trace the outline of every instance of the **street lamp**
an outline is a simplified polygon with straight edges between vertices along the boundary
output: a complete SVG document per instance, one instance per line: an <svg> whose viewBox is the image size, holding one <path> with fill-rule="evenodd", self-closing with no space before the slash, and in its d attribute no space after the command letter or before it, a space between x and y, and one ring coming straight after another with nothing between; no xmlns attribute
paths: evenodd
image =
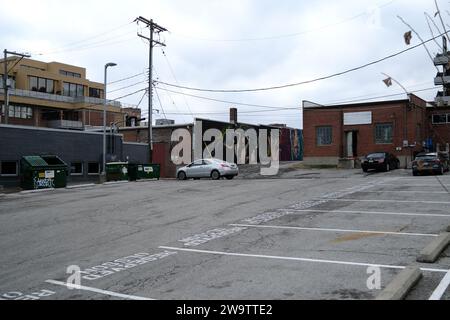
<svg viewBox="0 0 450 320"><path fill-rule="evenodd" d="M110 62L105 65L104 70L104 91L103 112L103 162L102 171L101 175L104 179L106 175L106 111L107 101L106 97L107 91L107 68L117 66L117 64L115 63Z"/></svg>

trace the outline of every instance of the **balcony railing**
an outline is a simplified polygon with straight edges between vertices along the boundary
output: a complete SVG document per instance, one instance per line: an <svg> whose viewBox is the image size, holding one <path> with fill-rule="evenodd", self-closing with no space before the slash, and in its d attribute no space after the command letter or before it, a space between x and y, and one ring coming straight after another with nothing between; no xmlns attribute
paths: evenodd
<svg viewBox="0 0 450 320"><path fill-rule="evenodd" d="M83 130L83 124L81 121L63 120L53 120L48 122L48 126L51 128L64 129L70 129Z"/></svg>
<svg viewBox="0 0 450 320"><path fill-rule="evenodd" d="M448 54L438 54L434 59L434 65L436 66L448 64L450 62L449 57L450 52L446 53Z"/></svg>
<svg viewBox="0 0 450 320"><path fill-rule="evenodd" d="M437 85L450 84L450 75L448 75L441 73L437 73L435 78L434 81L435 85Z"/></svg>
<svg viewBox="0 0 450 320"><path fill-rule="evenodd" d="M74 97L59 95L45 93L34 91L25 90L19 89L9 89L8 91L9 95L14 96L24 97L45 100L60 102L69 103L83 103L95 105L103 105L104 99L83 96L79 97ZM119 101L107 100L107 105L115 107L121 107L121 103ZM4 94L4 90L0 88L0 94Z"/></svg>

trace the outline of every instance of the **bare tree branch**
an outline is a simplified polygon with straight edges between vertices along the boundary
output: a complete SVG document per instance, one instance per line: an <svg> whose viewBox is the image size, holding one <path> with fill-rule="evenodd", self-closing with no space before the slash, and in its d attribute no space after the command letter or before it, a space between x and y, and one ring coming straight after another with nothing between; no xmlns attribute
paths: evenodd
<svg viewBox="0 0 450 320"><path fill-rule="evenodd" d="M437 11L437 13L439 17L443 28L445 33L448 40L450 41L450 38L448 34L443 20L441 15L439 6L438 5L437 0L434 0Z"/></svg>
<svg viewBox="0 0 450 320"><path fill-rule="evenodd" d="M431 20L438 31L439 34L441 34L441 32L437 26L434 21L429 15L426 11L424 14L426 19L426 21L430 30L431 35L433 39L433 40L440 49L443 50L443 48L436 39L435 37L429 21L430 20Z"/></svg>
<svg viewBox="0 0 450 320"><path fill-rule="evenodd" d="M414 32L414 34L418 37L428 54L434 66L434 59L424 41L420 35L420 34L417 33L414 28L405 21L401 16L397 15L397 18ZM439 74L439 70L436 65L435 67Z"/></svg>

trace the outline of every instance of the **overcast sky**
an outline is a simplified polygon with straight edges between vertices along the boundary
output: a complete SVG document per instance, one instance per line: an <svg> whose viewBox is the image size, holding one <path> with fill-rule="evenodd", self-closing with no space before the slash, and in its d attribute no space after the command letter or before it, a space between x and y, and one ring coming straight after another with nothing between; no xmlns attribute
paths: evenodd
<svg viewBox="0 0 450 320"><path fill-rule="evenodd" d="M346 70L408 48L403 39L403 34L409 30L396 16L401 15L425 40L432 37L423 12L435 16L434 0L342 0L338 1L268 0L127 0L90 0L64 1L48 0L12 1L0 0L0 47L13 51L32 53L33 60L54 61L86 67L89 80L103 82L103 66L110 61L119 65L107 71L111 82L141 73L142 75L108 86L108 98L113 99L145 88L145 71L148 66L148 45L135 34L139 31L148 36L148 30L132 22L139 15L153 20L170 31L161 34L161 41L166 42L165 57L160 47L154 49L154 74L160 81L192 87L211 89L247 89L276 86L308 80ZM376 65L338 77L309 84L282 89L248 93L222 93L200 92L164 87L171 90L214 99L276 107L300 107L303 99L325 104L386 95L400 94L386 99L399 99L407 97L396 83L388 88L383 84L381 71L391 75L410 91L432 88L436 71L424 48L420 47ZM228 121L228 109L234 104L209 101L160 90L158 94L163 108L155 94L154 98L155 118L164 117L163 112L178 123L192 121L192 116ZM302 127L300 110L267 111L275 109L235 105L239 111L239 121L251 123L284 123L297 128ZM123 98L122 102L136 105L142 100L140 107L146 116L148 101L142 92ZM438 0L443 18L450 25L450 5L448 1ZM433 100L437 89L416 93L424 99ZM440 50L436 44L430 43L428 47L433 55ZM411 46L420 43L419 39L413 34ZM442 32L442 26L437 16L434 20ZM432 26L435 36L439 32Z"/></svg>

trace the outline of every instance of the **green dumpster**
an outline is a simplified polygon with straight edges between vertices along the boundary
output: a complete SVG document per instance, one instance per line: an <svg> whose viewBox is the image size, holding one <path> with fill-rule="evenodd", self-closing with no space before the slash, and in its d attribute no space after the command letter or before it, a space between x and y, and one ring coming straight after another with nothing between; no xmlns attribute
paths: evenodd
<svg viewBox="0 0 450 320"><path fill-rule="evenodd" d="M129 180L132 181L136 181L138 178L138 171L139 165L135 163L128 163L128 172Z"/></svg>
<svg viewBox="0 0 450 320"><path fill-rule="evenodd" d="M67 164L56 155L44 155L40 156L25 156L21 158L21 187L28 190L52 188L62 188L66 187L67 183L68 168Z"/></svg>
<svg viewBox="0 0 450 320"><path fill-rule="evenodd" d="M128 163L126 162L113 162L109 163L106 163L106 180L109 181L118 181L127 180L129 179L128 170Z"/></svg>
<svg viewBox="0 0 450 320"><path fill-rule="evenodd" d="M138 179L160 179L160 165L158 164L139 164L137 174L138 172Z"/></svg>

